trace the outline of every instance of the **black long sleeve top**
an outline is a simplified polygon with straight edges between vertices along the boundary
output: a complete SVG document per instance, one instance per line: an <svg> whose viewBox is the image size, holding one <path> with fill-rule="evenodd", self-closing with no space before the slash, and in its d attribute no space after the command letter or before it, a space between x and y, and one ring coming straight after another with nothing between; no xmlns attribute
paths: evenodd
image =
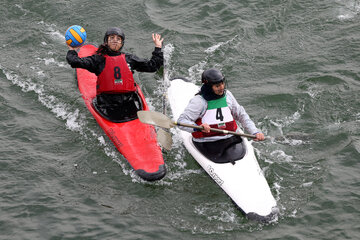
<svg viewBox="0 0 360 240"><path fill-rule="evenodd" d="M158 70L163 64L163 54L160 48L155 47L155 49L152 53L152 56L150 60L140 58L132 54L124 53L127 64L128 63L129 67L132 72L136 71L141 72L154 72ZM105 57L99 54L95 54L91 56L80 58L75 50L69 50L66 57L67 61L71 66L73 68L82 68L94 73L98 76L103 70L105 66ZM121 54L121 52L116 52L108 54L111 56L116 56Z"/></svg>

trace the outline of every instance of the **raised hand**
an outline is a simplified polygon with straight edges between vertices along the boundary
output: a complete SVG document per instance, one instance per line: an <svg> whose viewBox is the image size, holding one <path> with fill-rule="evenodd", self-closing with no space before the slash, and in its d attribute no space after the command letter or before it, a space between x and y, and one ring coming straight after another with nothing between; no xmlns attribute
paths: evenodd
<svg viewBox="0 0 360 240"><path fill-rule="evenodd" d="M156 33L155 35L153 32L152 37L155 44L155 47L160 48L162 48L162 43L164 39L160 37L162 36L161 35Z"/></svg>

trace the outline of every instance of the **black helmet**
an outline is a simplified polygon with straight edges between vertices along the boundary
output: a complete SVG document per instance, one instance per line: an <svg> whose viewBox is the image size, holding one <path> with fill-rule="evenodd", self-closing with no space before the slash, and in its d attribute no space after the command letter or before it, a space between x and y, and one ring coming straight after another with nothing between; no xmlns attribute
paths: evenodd
<svg viewBox="0 0 360 240"><path fill-rule="evenodd" d="M213 85L218 83L223 82L225 81L225 77L223 75L219 70L213 68L205 70L202 74L202 78L201 76L202 83L207 84Z"/></svg>
<svg viewBox="0 0 360 240"><path fill-rule="evenodd" d="M125 36L124 32L119 28L117 27L110 27L112 28L108 28L105 34L104 39L104 43L107 43L108 39L108 36L115 34L120 36L122 38L122 42L124 46Z"/></svg>

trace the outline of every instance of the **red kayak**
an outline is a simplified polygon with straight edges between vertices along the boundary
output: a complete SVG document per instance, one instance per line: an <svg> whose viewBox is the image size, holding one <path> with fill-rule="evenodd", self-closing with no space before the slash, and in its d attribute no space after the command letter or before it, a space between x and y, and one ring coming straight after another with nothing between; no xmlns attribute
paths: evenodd
<svg viewBox="0 0 360 240"><path fill-rule="evenodd" d="M94 74L84 69L77 68L76 70L79 89L87 107L103 130L111 140L121 154L124 156L135 171L142 179L149 181L159 180L165 176L166 170L162 153L157 141L157 135L153 126L142 123L137 119L119 123L113 122L106 119L97 112L92 103L96 95L96 86L97 76ZM79 57L84 57L92 55L96 52L97 47L90 45L85 45L80 48ZM140 87L136 85L137 92L142 102L143 110L149 110L148 106Z"/></svg>

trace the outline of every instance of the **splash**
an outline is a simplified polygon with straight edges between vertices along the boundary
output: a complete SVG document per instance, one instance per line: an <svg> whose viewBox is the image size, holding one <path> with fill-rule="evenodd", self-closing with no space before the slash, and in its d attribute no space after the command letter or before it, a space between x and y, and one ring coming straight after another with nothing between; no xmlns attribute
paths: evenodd
<svg viewBox="0 0 360 240"><path fill-rule="evenodd" d="M0 68L4 73L7 79L15 85L21 88L22 92L33 92L37 95L39 102L50 110L58 118L65 121L66 128L73 132L77 132L81 135L86 139L97 139L100 146L104 146L103 147L105 154L120 165L125 175L131 175L132 179L136 182L140 182L140 179L132 169L128 169L128 167L120 157L118 153L113 149L112 145L106 144L103 136L96 134L93 130L86 127L86 116L78 109L73 109L73 106L62 102L54 96L47 93L46 92L43 85L38 84L34 83L29 80L24 80L20 78L17 74L13 72L8 70L4 70L0 64ZM105 171L93 170L99 173L100 172L107 172Z"/></svg>
<svg viewBox="0 0 360 240"><path fill-rule="evenodd" d="M44 63L46 66L54 64L60 67L63 67L64 68L68 66L63 62L59 62L54 59L55 58L49 57L51 58L35 58L41 62L45 62Z"/></svg>
<svg viewBox="0 0 360 240"><path fill-rule="evenodd" d="M191 81L192 79L192 83L196 84L196 79L201 79L201 75L204 70L207 63L206 61L202 61L197 64L189 68L188 73L189 71L189 77Z"/></svg>
<svg viewBox="0 0 360 240"><path fill-rule="evenodd" d="M203 61L201 61L193 66L192 66L188 69L190 81L191 79L194 84L199 81L196 81L200 79L201 79L201 75L203 71L204 71L207 64L209 62L208 59L215 51L222 47L227 45L235 40L238 36L236 34L233 38L225 42L220 42L208 48L204 51L209 56L205 56L205 60ZM216 67L220 69L221 71L222 67L220 66L219 66L216 65L211 67Z"/></svg>
<svg viewBox="0 0 360 240"><path fill-rule="evenodd" d="M299 118L300 120L301 115L299 111L297 111L291 116L289 116L282 119L272 120L270 120L270 123L276 127L277 127L280 132L280 133L282 136L284 135L283 130L283 128L288 126L292 124L298 120Z"/></svg>
<svg viewBox="0 0 360 240"><path fill-rule="evenodd" d="M338 1L339 3L340 4L344 6L339 9L339 15L336 17L340 20L347 20L351 19L355 17L359 14L360 10L360 3L356 0L353 0L349 1Z"/></svg>
<svg viewBox="0 0 360 240"><path fill-rule="evenodd" d="M170 78L172 71L171 65L172 66L171 58L174 50L174 46L170 43L165 46L163 52L164 50L164 83L167 84L163 87L165 88L169 86L170 82Z"/></svg>
<svg viewBox="0 0 360 240"><path fill-rule="evenodd" d="M236 39L237 37L237 36L236 34L233 38L225 42L221 42L216 44L215 45L210 47L205 50L206 53L212 53L222 46L230 43Z"/></svg>
<svg viewBox="0 0 360 240"><path fill-rule="evenodd" d="M198 206L195 206L194 212L199 215L204 216L210 221L218 221L226 223L237 223L238 218L234 211L234 210L233 206L229 203L209 203L205 204L202 204Z"/></svg>
<svg viewBox="0 0 360 240"><path fill-rule="evenodd" d="M43 21L41 21L36 24L43 26L45 29L44 34L48 35L51 38L56 41L60 43L65 43L65 35L59 32L56 25L54 24L50 24ZM45 44L46 46L46 42L42 42L43 46Z"/></svg>
<svg viewBox="0 0 360 240"><path fill-rule="evenodd" d="M78 109L71 111L70 107L58 100L55 96L51 95L47 95L44 89L43 85L33 83L29 80L22 80L18 75L11 71L2 70L4 73L7 79L15 85L19 86L23 92L33 92L37 94L39 102L55 113L56 117L60 118L66 121L66 125L68 129L75 131L82 132L84 116L80 115ZM0 69L2 69L1 65Z"/></svg>
<svg viewBox="0 0 360 240"><path fill-rule="evenodd" d="M284 151L280 150L276 150L274 151L270 154L272 157L277 159L278 161L283 162L292 162L293 156L291 156L287 155Z"/></svg>

